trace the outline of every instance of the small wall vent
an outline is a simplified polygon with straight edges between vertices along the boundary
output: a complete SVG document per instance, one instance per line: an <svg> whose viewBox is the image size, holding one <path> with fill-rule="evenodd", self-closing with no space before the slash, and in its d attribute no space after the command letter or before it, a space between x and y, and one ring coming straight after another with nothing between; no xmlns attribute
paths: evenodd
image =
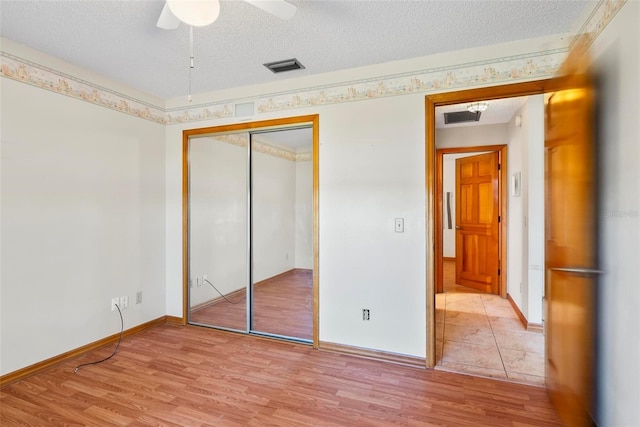
<svg viewBox="0 0 640 427"><path fill-rule="evenodd" d="M274 73L278 73L300 69L304 69L305 68L297 59L293 58L294 59L290 59L268 63L262 64L267 68Z"/></svg>
<svg viewBox="0 0 640 427"><path fill-rule="evenodd" d="M239 117L250 116L254 115L254 107L255 107L253 102L249 102L247 103L243 103L235 104L235 117Z"/></svg>
<svg viewBox="0 0 640 427"><path fill-rule="evenodd" d="M444 120L445 124L452 124L470 122L479 122L481 115L481 111L475 112L470 112L465 110L463 111L444 113Z"/></svg>

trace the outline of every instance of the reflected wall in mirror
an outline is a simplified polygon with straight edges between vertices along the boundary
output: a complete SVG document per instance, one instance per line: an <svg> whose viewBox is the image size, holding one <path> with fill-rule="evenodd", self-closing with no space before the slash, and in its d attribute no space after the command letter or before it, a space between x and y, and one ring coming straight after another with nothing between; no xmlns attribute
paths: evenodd
<svg viewBox="0 0 640 427"><path fill-rule="evenodd" d="M245 133L190 138L189 145L189 258L190 279L189 290L189 322L236 330L247 331L246 289L248 278L248 148L249 134Z"/></svg>
<svg viewBox="0 0 640 427"><path fill-rule="evenodd" d="M252 152L251 156L252 248L253 264L252 285L252 331L307 340L313 339L313 173L312 154L313 132L311 128L281 130L251 134Z"/></svg>

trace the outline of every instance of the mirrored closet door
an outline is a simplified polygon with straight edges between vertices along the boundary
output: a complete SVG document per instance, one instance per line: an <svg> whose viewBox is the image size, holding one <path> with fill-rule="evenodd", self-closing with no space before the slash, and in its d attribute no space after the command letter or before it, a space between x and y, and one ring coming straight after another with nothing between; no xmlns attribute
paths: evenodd
<svg viewBox="0 0 640 427"><path fill-rule="evenodd" d="M270 131L251 134L251 231L253 268L252 273L252 316L251 331L299 339L311 340L313 336L313 205L312 128L307 128Z"/></svg>
<svg viewBox="0 0 640 427"><path fill-rule="evenodd" d="M313 340L313 270L314 266L313 243L313 127L306 125L277 129L255 130L237 133L218 133L190 137L188 145L188 207L189 323L205 326L307 342Z"/></svg>
<svg viewBox="0 0 640 427"><path fill-rule="evenodd" d="M248 153L249 133L225 134L190 138L188 154L189 170L189 310L190 323L239 331L247 331L247 282L249 278L249 216L248 187L249 180Z"/></svg>

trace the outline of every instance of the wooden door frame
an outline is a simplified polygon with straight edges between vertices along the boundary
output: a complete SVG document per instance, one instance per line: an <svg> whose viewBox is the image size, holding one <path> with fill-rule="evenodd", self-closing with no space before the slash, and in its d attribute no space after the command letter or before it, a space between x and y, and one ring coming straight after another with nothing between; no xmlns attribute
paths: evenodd
<svg viewBox="0 0 640 427"><path fill-rule="evenodd" d="M469 102L542 94L549 90L551 79L487 87L429 95L425 97L425 175L426 197L426 242L427 248L426 271L426 294L427 338L426 364L428 368L433 368L436 363L436 353L435 349L436 339L435 301L436 279L436 214L436 159L435 136L435 111L436 107Z"/></svg>
<svg viewBox="0 0 640 427"><path fill-rule="evenodd" d="M436 293L443 293L443 220L442 216L443 210L443 159L445 154L484 152L498 153L498 162L501 166L499 177L498 193L500 222L498 230L498 256L501 272L498 284L499 294L502 298L506 298L507 244L507 225L508 221L507 214L507 144L500 145L467 147L457 147L436 149L436 182L435 215L435 250Z"/></svg>
<svg viewBox="0 0 640 427"><path fill-rule="evenodd" d="M183 270L182 279L183 312L181 321L182 325L187 325L189 306L188 302L189 282L189 253L188 236L189 226L188 222L189 208L189 164L188 159L189 137L218 133L285 128L297 125L311 124L313 135L312 160L313 166L313 224L312 228L313 242L313 347L317 349L319 341L319 114L309 115L240 123L201 128L183 130L182 149L182 263Z"/></svg>

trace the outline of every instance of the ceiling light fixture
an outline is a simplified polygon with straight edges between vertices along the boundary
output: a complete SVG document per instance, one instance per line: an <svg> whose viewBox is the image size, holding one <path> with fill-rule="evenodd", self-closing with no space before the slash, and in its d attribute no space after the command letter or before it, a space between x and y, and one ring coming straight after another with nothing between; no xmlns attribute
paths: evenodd
<svg viewBox="0 0 640 427"><path fill-rule="evenodd" d="M218 17L220 13L220 4L219 0L167 0L167 4L172 13L181 21L191 26L195 26L199 27L208 25L214 22Z"/></svg>
<svg viewBox="0 0 640 427"><path fill-rule="evenodd" d="M488 103L486 102L474 102L467 105L467 110L470 112L474 113L481 112L485 111L488 107Z"/></svg>

